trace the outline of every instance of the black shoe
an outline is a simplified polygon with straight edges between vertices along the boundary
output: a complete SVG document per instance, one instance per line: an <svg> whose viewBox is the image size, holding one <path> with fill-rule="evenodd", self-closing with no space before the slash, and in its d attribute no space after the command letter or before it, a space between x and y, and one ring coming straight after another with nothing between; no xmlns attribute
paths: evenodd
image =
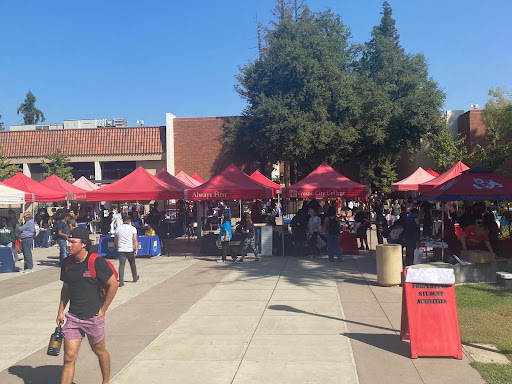
<svg viewBox="0 0 512 384"><path fill-rule="evenodd" d="M369 250L369 246L366 246L366 250Z"/></svg>
<svg viewBox="0 0 512 384"><path fill-rule="evenodd" d="M119 285L117 286L122 287L124 286L124 282L119 282Z"/></svg>
<svg viewBox="0 0 512 384"><path fill-rule="evenodd" d="M364 250L365 249L362 245L361 247L360 245L359 250Z"/></svg>
<svg viewBox="0 0 512 384"><path fill-rule="evenodd" d="M260 260L261 259L257 258L256 257L255 262L260 262Z"/></svg>

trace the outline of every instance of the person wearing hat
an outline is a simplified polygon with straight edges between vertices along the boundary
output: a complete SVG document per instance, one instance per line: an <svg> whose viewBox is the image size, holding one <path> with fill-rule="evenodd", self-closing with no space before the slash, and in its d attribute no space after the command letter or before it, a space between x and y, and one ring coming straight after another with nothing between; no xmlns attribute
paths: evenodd
<svg viewBox="0 0 512 384"><path fill-rule="evenodd" d="M129 262L133 278L133 282L137 282L139 279L135 262L135 259L137 255L138 248L137 229L131 225L131 217L127 214L123 214L122 218L123 220L123 224L117 228L115 233L114 242L118 250L119 258L119 287L124 286L124 271L126 260L130 261Z"/></svg>
<svg viewBox="0 0 512 384"><path fill-rule="evenodd" d="M77 227L72 230L68 239L69 256L61 268L61 274L60 279L63 283L56 322L59 326L67 318L62 330L64 337L64 361L61 379L61 383L72 383L75 369L75 365L82 339L86 334L92 350L98 358L103 378L103 383L108 383L110 379L110 356L105 346L105 315L117 292L118 286L115 274L104 258L97 256L94 261L94 267L96 274L96 278L92 278L89 263L91 244L89 237L89 229L81 227ZM69 302L70 304L68 312L64 315L64 310ZM98 288L99 284L105 288L105 294Z"/></svg>

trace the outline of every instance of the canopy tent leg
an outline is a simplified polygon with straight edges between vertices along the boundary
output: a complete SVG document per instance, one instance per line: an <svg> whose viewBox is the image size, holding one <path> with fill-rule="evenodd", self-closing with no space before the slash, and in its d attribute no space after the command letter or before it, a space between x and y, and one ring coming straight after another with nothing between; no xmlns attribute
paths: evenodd
<svg viewBox="0 0 512 384"><path fill-rule="evenodd" d="M197 236L197 239L199 242L202 236L201 214L201 205L200 207L201 202L197 200L196 205L197 223L197 228L196 232Z"/></svg>

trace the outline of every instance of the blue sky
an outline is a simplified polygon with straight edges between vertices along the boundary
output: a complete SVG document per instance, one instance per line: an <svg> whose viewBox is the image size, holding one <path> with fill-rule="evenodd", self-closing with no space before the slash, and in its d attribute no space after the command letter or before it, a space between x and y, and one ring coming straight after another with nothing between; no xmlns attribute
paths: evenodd
<svg viewBox="0 0 512 384"><path fill-rule="evenodd" d="M22 1L3 1L0 7L0 112L6 127L22 120L15 112L29 89L36 95L38 107L44 112L47 122L61 122L65 119L125 117L130 125L143 118L145 125L165 125L165 113L170 112L180 117L223 116L240 114L245 104L233 90L238 67L255 58L257 45L255 21L256 15L265 24L270 18L275 2L271 0L172 1L92 0L86 2L26 0ZM432 76L447 93L445 109L469 109L471 104L485 105L488 89L496 87L512 88L512 43L510 28L511 0L476 1L472 0L429 1L389 0L403 45L407 52L425 54ZM379 23L383 0L309 0L308 4L314 12L332 8L351 29L354 42L362 43L368 40L373 26Z"/></svg>

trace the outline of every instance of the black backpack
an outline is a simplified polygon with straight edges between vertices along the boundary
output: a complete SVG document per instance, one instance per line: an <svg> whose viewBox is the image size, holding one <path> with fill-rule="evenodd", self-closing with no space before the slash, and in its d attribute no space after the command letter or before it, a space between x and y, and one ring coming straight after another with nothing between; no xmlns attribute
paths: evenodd
<svg viewBox="0 0 512 384"><path fill-rule="evenodd" d="M338 222L335 217L334 219L328 218L328 226L327 230L328 234L339 234L340 232L340 226Z"/></svg>

